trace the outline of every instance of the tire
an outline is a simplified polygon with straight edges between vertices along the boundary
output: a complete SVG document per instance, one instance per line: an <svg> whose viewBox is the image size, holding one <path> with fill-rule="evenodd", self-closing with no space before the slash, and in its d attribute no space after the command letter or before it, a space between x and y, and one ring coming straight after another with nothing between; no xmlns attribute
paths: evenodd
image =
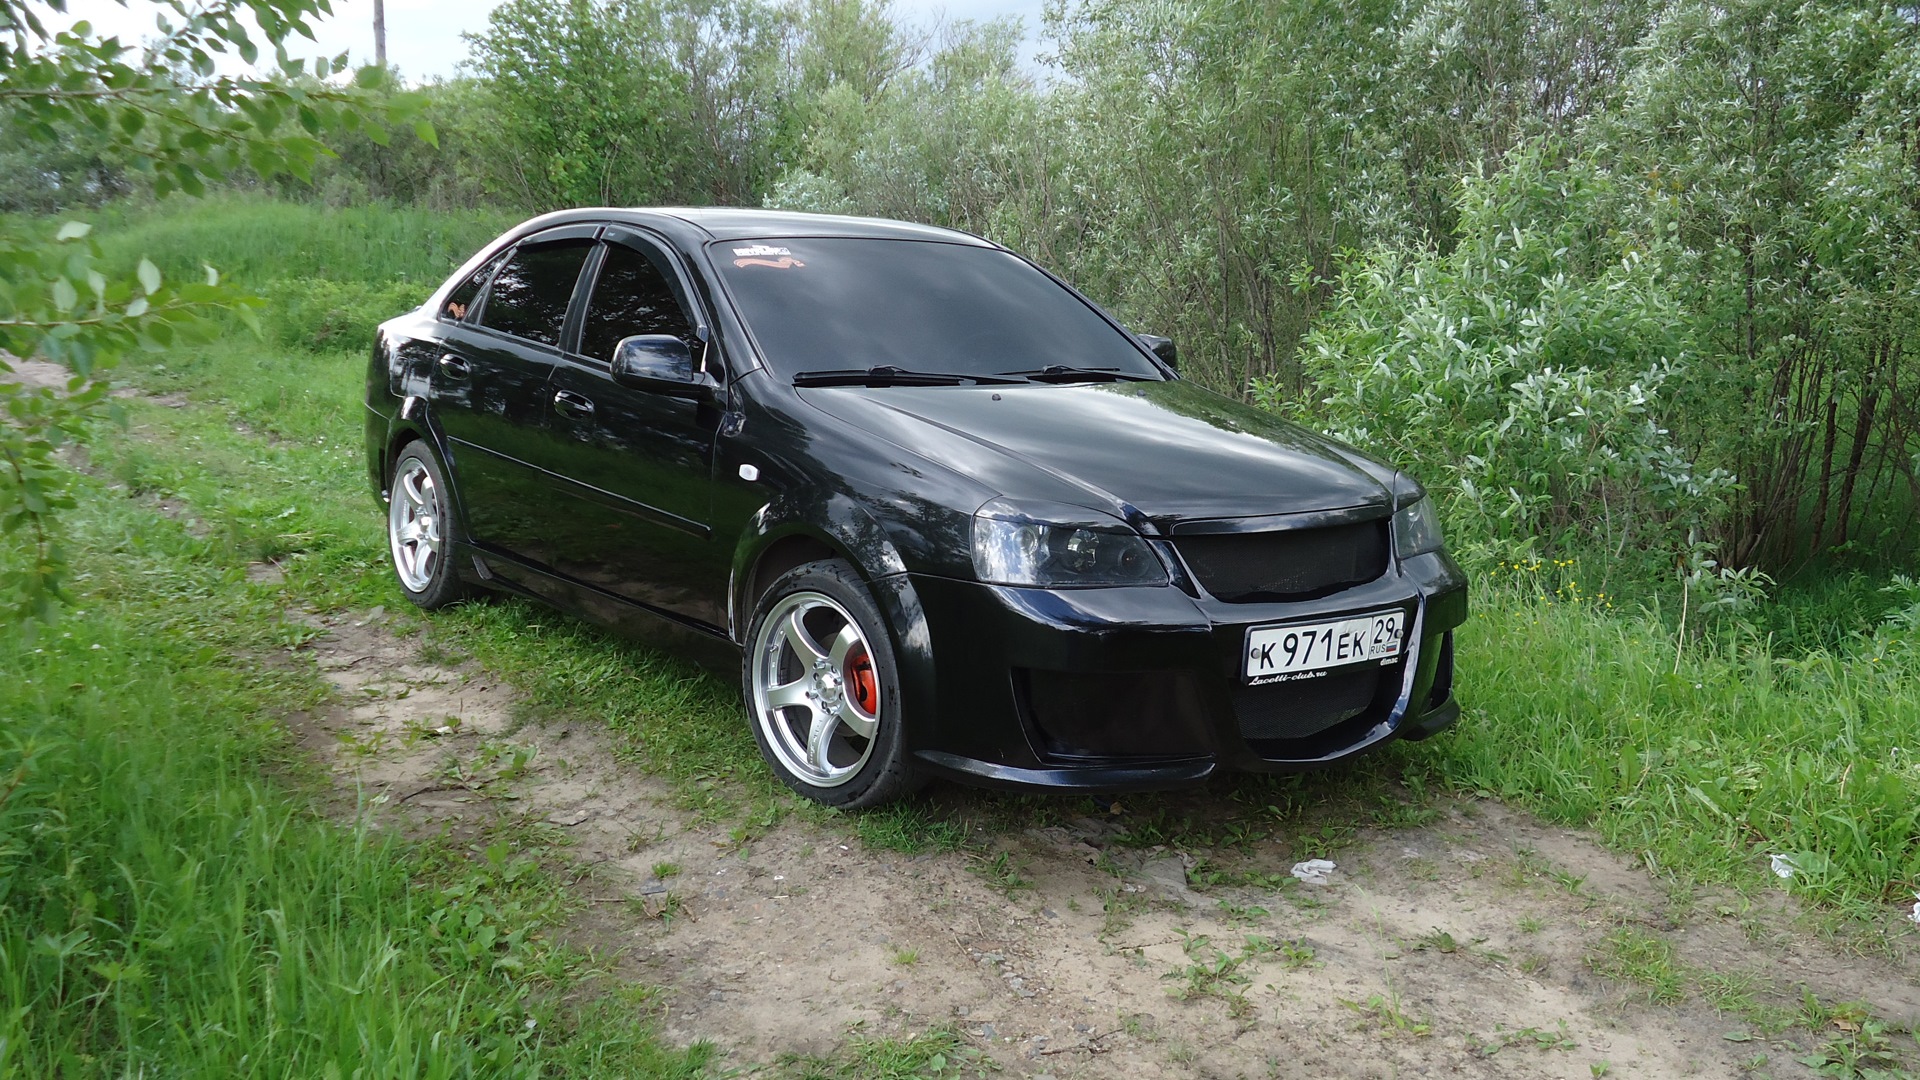
<svg viewBox="0 0 1920 1080"><path fill-rule="evenodd" d="M450 489L438 461L422 442L410 442L396 457L389 479L388 531L390 559L397 581L411 602L425 610L438 609L467 598L472 590L458 575L452 558Z"/></svg>
<svg viewBox="0 0 1920 1080"><path fill-rule="evenodd" d="M875 806L908 795L922 783L906 753L898 668L885 624L865 584L851 565L839 559L804 564L779 577L757 601L748 629L742 667L742 688L749 721L764 758L784 783L804 797L847 810Z"/></svg>

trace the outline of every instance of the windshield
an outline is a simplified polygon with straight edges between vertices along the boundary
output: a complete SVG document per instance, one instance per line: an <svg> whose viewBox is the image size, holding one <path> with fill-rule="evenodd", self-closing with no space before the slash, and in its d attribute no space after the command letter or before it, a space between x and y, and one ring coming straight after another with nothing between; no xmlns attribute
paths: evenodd
<svg viewBox="0 0 1920 1080"><path fill-rule="evenodd" d="M730 293L769 363L783 376L832 369L865 369L890 366L921 373L976 375L1037 371L1054 366L1117 371L1121 374L1159 378L1161 374L1128 337L1067 290L1016 256L990 248L936 242L866 238L780 238L720 241L712 248Z"/></svg>

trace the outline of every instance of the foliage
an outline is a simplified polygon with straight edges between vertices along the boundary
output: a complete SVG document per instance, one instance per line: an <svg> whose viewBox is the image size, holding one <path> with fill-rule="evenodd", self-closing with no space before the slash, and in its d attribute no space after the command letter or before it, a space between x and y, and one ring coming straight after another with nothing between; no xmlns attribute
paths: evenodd
<svg viewBox="0 0 1920 1080"><path fill-rule="evenodd" d="M473 39L470 75L424 87L409 101L447 143L341 120L338 159L313 160L314 196L332 206L385 198L423 206L520 212L591 203L739 203L898 216L976 231L1032 254L1140 328L1178 337L1187 376L1371 441L1450 495L1461 534L1606 549L1663 568L1698 536L1719 565L1783 575L1810 558L1909 563L1920 495L1920 418L1906 346L1920 328L1920 173L1909 133L1920 110L1920 43L1897 5L1536 0L1407 0L1301 4L1262 0L1072 0L1048 9L1043 78L1019 60L1027 28L1009 20L916 29L883 0L512 0ZM20 207L94 202L134 172L116 124L89 136L0 187Z"/></svg>
<svg viewBox="0 0 1920 1080"><path fill-rule="evenodd" d="M673 89L668 74L656 65L634 61L655 52L660 11L646 0L508 0L489 15L488 32L473 38L473 64L488 82L484 105L500 136L510 196L523 205L562 206L616 205L654 201L663 187L671 140L665 124Z"/></svg>
<svg viewBox="0 0 1920 1080"><path fill-rule="evenodd" d="M314 351L344 349L363 354L379 323L424 302L432 286L426 284L397 283L381 287L355 283L342 283L323 278L294 278L275 282L265 290L273 313L272 322L278 343L285 347Z"/></svg>
<svg viewBox="0 0 1920 1080"><path fill-rule="evenodd" d="M55 454L63 444L84 439L94 416L106 400L105 372L125 351L165 347L179 338L205 338L209 312L221 307L250 316L250 300L221 291L211 268L203 281L168 286L154 263L141 259L131 280L107 277L100 269L99 249L87 224L75 221L31 231L0 233L0 373L14 371L6 356L42 355L73 372L65 387L34 386L21 381L0 384L0 534L26 533L32 540L33 558L0 574L0 593L13 602L13 611L50 619L62 588L64 559L50 524L54 513L74 505L65 483L66 470Z"/></svg>
<svg viewBox="0 0 1920 1080"><path fill-rule="evenodd" d="M1591 207L1610 195L1610 178L1580 164L1559 165L1551 141L1516 150L1498 174L1466 180L1459 200L1456 245L1450 252L1382 246L1344 270L1335 302L1303 344L1305 371L1326 394L1313 413L1353 444L1379 451L1396 461L1427 463L1428 479L1442 483L1453 520L1467 540L1500 540L1508 550L1569 538L1607 549L1678 551L1732 485L1725 472L1698 470L1668 432L1667 386L1690 378L1691 346L1681 312L1642 250L1590 234ZM1279 409L1289 404L1283 384L1256 381L1255 398Z"/></svg>
<svg viewBox="0 0 1920 1080"><path fill-rule="evenodd" d="M44 14L20 0L6 0L0 7L0 118L12 139L57 143L65 132L86 131L89 144L146 176L155 193L198 192L240 170L305 177L325 148L316 136L327 130L366 130L374 138L413 107L407 97L369 98L382 73L364 70L350 87L327 82L345 63L293 61L283 47L292 34L311 36L310 21L329 12L328 0L223 0L204 6L161 0L160 37L140 51L95 35L84 21L65 31L48 30ZM50 523L55 512L70 506L56 452L62 444L83 438L105 397L105 373L129 350L163 348L182 338L204 337L214 313L226 311L251 319L251 299L221 287L215 271L196 267L191 277L168 279L149 259L108 276L84 222L29 222L0 225L0 374L15 370L7 357L42 357L70 368L74 380L64 389L0 381L0 531L30 535L35 556L0 582L12 610L49 617L62 589L63 559ZM260 39L272 49L276 76L218 74L215 56L230 50L250 65L260 57Z"/></svg>
<svg viewBox="0 0 1920 1080"><path fill-rule="evenodd" d="M788 34L792 15L761 0L511 0L491 13L486 31L470 36L473 65L483 79L472 87L458 87L477 118L457 127L454 145L480 164L483 189L513 205L550 209L560 206L750 201L785 161L796 119L792 109Z"/></svg>
<svg viewBox="0 0 1920 1080"><path fill-rule="evenodd" d="M1675 554L1695 530L1725 567L1787 571L1812 555L1909 562L1920 500L1920 420L1907 356L1919 322L1914 124L1920 53L1909 12L1895 5L1556 3L1462 0L1330 5L1217 0L1170 6L1138 0L1082 0L1049 9L1051 83L1031 84L1014 68L988 79L940 85L940 53L878 81L849 79L806 97L806 151L769 193L772 205L906 216L981 232L1032 253L1142 329L1177 336L1188 376L1375 439L1455 494L1467 531L1648 552L1650 567ZM1377 345L1366 326L1432 338L1423 364L1382 373L1365 354L1368 386L1351 387L1344 367ZM1470 320L1459 344L1483 359L1512 346L1515 363L1433 369L1447 334L1419 319ZM1411 430L1413 423L1467 422L1444 438ZM974 33L983 55L1008 56L990 33ZM1474 308L1483 289L1499 310Z"/></svg>
<svg viewBox="0 0 1920 1080"><path fill-rule="evenodd" d="M804 166L784 174L765 200L769 206L828 212L861 212L986 230L1017 178L1005 175L1001 156L1030 142L1039 115L1031 80L1016 67L1019 27L1008 19L982 23L964 22L948 27L923 64L867 77L871 87L863 95L848 81L835 82L811 104ZM893 56L918 49L919 43L900 38L891 43Z"/></svg>
<svg viewBox="0 0 1920 1080"><path fill-rule="evenodd" d="M1680 434L1700 460L1735 472L1744 483L1714 536L1729 564L1784 566L1806 553L1862 541L1889 555L1909 544L1916 501L1916 414L1908 345L1920 323L1920 178L1911 130L1920 111L1920 45L1909 10L1893 5L1809 4L1746 0L1732 4L1678 4L1647 36L1640 63L1625 77L1619 107L1595 118L1583 136L1618 177L1626 199L1593 225L1661 244L1662 268L1693 330L1703 373L1712 373L1681 406Z"/></svg>

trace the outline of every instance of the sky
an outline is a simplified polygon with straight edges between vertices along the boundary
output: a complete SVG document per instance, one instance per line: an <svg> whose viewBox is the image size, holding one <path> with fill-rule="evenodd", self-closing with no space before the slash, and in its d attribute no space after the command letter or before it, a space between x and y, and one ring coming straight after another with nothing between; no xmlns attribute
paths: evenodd
<svg viewBox="0 0 1920 1080"><path fill-rule="evenodd" d="M501 0L385 0L389 59L410 83L452 75L468 51L461 34L484 30L488 15ZM928 25L943 17L948 21L983 20L1006 15L1022 17L1029 37L1021 58L1031 69L1044 0L893 0L896 17L909 24ZM317 45L298 38L288 47L293 56L330 56L349 51L355 66L373 60L372 20L373 0L334 0L334 15L316 26ZM110 0L69 0L67 20L88 19L101 36L119 35L130 44L155 33L153 19L158 7L133 0L125 8Z"/></svg>

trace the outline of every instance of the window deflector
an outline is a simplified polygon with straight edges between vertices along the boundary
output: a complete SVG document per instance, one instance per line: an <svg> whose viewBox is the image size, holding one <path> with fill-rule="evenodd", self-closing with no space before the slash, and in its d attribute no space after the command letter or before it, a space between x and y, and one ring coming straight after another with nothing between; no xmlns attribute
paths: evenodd
<svg viewBox="0 0 1920 1080"><path fill-rule="evenodd" d="M656 265L665 265L668 285L692 329L696 373L710 375L724 383L724 374L714 369L715 351L713 343L712 320L702 304L696 301L693 290L689 288L689 272L686 265L672 245L652 232L627 225L609 224L601 237L604 242L622 244L643 253L652 252Z"/></svg>
<svg viewBox="0 0 1920 1080"><path fill-rule="evenodd" d="M605 229L604 224L589 222L558 226L525 236L502 248L490 262L485 285L466 318L459 324L498 333L484 323L486 305L492 294L494 280L499 269L509 262L522 246L571 239L596 240ZM568 333L573 321L573 308L578 304L580 283L586 278L586 265L583 259L582 270L576 277L574 296L570 298L568 315L561 325L559 345L564 345L569 340ZM590 258L596 253L590 250L586 256Z"/></svg>

